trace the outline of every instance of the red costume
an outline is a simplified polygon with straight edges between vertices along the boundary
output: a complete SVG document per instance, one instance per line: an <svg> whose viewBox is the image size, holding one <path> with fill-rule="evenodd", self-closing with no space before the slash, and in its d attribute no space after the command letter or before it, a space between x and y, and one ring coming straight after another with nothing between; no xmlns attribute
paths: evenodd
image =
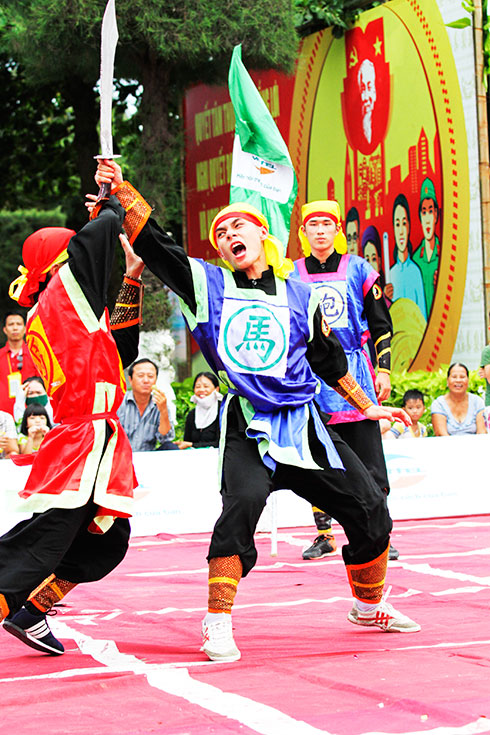
<svg viewBox="0 0 490 735"><path fill-rule="evenodd" d="M16 388L21 385L29 377L39 375L31 356L25 344L22 346L22 367L19 371L19 353L12 355L10 347L8 343L0 349L0 410L5 411L13 415L14 404L15 402Z"/></svg>
<svg viewBox="0 0 490 735"><path fill-rule="evenodd" d="M39 452L33 455L33 468L21 496L27 500L22 506L37 513L52 507L78 507L86 503L94 488L94 501L102 510L99 515L127 517L131 515L132 492L136 482L132 466L131 447L116 414L124 394L125 384L120 358L110 330L107 308L99 322L90 308L68 265L63 265L50 283L48 292L41 293L38 303L30 312L27 327L27 343L52 402L56 427L48 433ZM106 421L114 431L104 452Z"/></svg>

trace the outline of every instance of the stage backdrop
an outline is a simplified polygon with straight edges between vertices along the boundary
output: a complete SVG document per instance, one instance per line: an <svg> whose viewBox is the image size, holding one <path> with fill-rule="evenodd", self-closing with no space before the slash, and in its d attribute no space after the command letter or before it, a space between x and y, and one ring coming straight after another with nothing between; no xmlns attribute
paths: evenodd
<svg viewBox="0 0 490 735"><path fill-rule="evenodd" d="M455 31L444 25L462 12L447 0L429 3L418 0L395 0L362 15L357 25L342 38L336 40L328 29L308 37L301 45L295 74L291 77L272 72L252 74L289 147L298 178L299 194L292 220L289 254L293 258L301 256L296 235L301 204L311 199L337 198L342 208L349 251L366 258L378 270L394 324L393 369L435 369L456 357L476 368L484 341L483 288L473 52L471 29ZM228 203L234 124L233 112L226 88L199 86L189 90L185 99L187 216L189 254L210 260L216 256L207 239L209 224L220 207ZM330 323L335 328L335 313L343 311L334 303Z"/></svg>

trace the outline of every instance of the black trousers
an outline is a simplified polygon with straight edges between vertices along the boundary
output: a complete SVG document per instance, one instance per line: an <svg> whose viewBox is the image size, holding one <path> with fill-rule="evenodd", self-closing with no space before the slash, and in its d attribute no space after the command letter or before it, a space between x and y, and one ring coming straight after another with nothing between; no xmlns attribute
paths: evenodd
<svg viewBox="0 0 490 735"><path fill-rule="evenodd" d="M317 438L312 419L309 424L309 439L313 457L322 470L308 470L279 463L274 474L263 464L259 454L257 442L246 437L236 412L229 411L226 442L223 460L222 493L223 510L214 528L207 560L215 557L239 555L243 566L244 577L256 564L257 554L253 537L257 523L270 493L275 489L288 488L312 504L333 516L343 527L349 542L341 549L345 564L361 564L371 561L381 554L388 546L392 523L387 507L386 496L354 452L331 428L327 428L345 467L345 471L334 469L329 466L324 447Z"/></svg>
<svg viewBox="0 0 490 735"><path fill-rule="evenodd" d="M19 523L0 538L0 591L5 597L11 614L20 609L32 591L48 576L54 572L58 577L74 583L89 582L101 579L114 569L122 560L127 552L130 533L129 520L118 518L106 534L96 535L88 532L87 528L96 514L97 506L91 501L84 506L72 509L51 509Z"/></svg>
<svg viewBox="0 0 490 735"><path fill-rule="evenodd" d="M388 494L390 489L381 436L378 421L363 420L359 421L342 423L331 425L331 427L349 446L356 454L370 473L377 485Z"/></svg>

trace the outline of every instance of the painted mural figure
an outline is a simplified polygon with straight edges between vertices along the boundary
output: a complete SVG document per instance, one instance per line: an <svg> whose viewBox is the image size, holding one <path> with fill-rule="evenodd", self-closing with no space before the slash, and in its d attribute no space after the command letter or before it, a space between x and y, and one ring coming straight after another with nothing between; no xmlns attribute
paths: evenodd
<svg viewBox="0 0 490 735"><path fill-rule="evenodd" d="M362 237L362 254L365 259L379 275L379 280L381 288L384 290L385 286L385 277L382 265L382 252L380 236L376 227L370 224L365 230ZM388 305L390 303L388 299Z"/></svg>
<svg viewBox="0 0 490 735"><path fill-rule="evenodd" d="M362 125L363 133L367 143L371 144L373 133L372 127L373 121L373 111L377 96L376 93L376 76L375 67L372 61L368 59L364 59L359 68L357 80L361 99Z"/></svg>
<svg viewBox="0 0 490 735"><path fill-rule="evenodd" d="M413 255L413 261L419 266L422 276L426 301L427 315L430 314L434 296L439 267L440 253L440 243L435 231L439 218L440 209L437 200L434 183L430 178L425 178L421 187L419 210L419 216L424 236L418 248Z"/></svg>
<svg viewBox="0 0 490 735"><path fill-rule="evenodd" d="M385 294L393 301L403 298L411 299L418 306L423 317L427 320L427 313L422 275L419 267L412 259L413 248L410 239L410 212L408 202L404 194L399 194L394 201L393 210L393 226L395 241L394 256L395 264L390 270L390 283L385 286Z"/></svg>
<svg viewBox="0 0 490 735"><path fill-rule="evenodd" d="M359 255L358 248L359 248L360 230L360 220L359 213L356 207L351 207L348 212L346 218L345 225L347 248L347 254Z"/></svg>

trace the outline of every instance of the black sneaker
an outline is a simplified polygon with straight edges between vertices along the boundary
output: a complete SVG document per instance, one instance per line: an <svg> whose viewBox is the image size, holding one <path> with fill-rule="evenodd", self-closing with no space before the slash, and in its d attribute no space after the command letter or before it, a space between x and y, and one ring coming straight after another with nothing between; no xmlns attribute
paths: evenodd
<svg viewBox="0 0 490 735"><path fill-rule="evenodd" d="M389 553L389 560L397 560L399 557L399 551L394 547L393 547L390 542Z"/></svg>
<svg viewBox="0 0 490 735"><path fill-rule="evenodd" d="M53 655L60 655L64 653L64 647L61 642L54 637L48 625L46 618L46 614L41 613L38 615L33 614L23 607L11 617L6 618L3 622L3 626L5 630L13 635L30 647L36 650Z"/></svg>
<svg viewBox="0 0 490 735"><path fill-rule="evenodd" d="M329 532L328 533L319 535L310 547L303 552L302 557L304 560L319 559L333 553L337 550L337 545L333 533Z"/></svg>

